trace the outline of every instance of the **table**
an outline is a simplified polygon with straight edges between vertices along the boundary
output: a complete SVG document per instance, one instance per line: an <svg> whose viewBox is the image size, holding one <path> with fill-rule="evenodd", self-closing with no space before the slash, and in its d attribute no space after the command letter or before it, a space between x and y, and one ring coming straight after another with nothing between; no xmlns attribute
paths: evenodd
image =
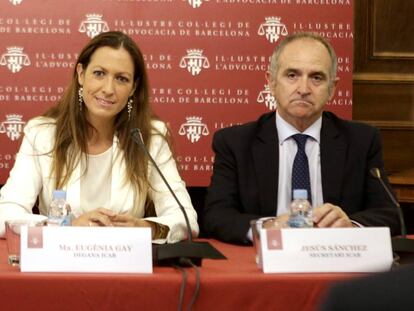
<svg viewBox="0 0 414 311"><path fill-rule="evenodd" d="M0 240L0 305L2 310L167 310L177 310L180 284L181 284L181 273L173 268L167 267L154 267L154 273L150 275L138 274L32 273L21 273L18 267L12 267L7 264L7 252L5 240ZM222 243L215 240L208 240L211 244L222 252L229 260L204 260L200 269L201 279L200 293L192 310L262 310L317 310L320 301L329 285L336 281L352 278L359 274L330 273L326 274L263 274L257 267L254 261L254 247L239 246ZM193 268L187 268L189 273L184 306L189 303L195 286L195 274Z"/></svg>
<svg viewBox="0 0 414 311"><path fill-rule="evenodd" d="M397 198L400 203L414 203L414 168L412 169L406 170L389 176L389 180L396 194Z"/></svg>

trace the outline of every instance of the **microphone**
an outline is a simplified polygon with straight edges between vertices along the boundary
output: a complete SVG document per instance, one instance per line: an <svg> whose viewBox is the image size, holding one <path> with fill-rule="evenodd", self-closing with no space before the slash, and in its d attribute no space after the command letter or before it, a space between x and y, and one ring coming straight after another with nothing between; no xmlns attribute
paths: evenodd
<svg viewBox="0 0 414 311"><path fill-rule="evenodd" d="M399 204L390 190L384 182L381 175L381 171L376 167L372 168L371 168L370 172L372 176L379 180L382 186L391 200L394 205L396 206L398 213L401 229L401 236L406 239L406 228L402 210L401 209L400 204Z"/></svg>
<svg viewBox="0 0 414 311"><path fill-rule="evenodd" d="M192 232L187 213L168 182L148 150L144 143L140 129L134 127L131 131L133 141L139 145L139 146L144 152L155 168L178 205L184 217L188 236L188 240L170 244L163 244L153 245L153 261L160 266L168 266L172 265L185 266L190 266L193 264L201 267L202 258L215 259L226 259L226 257L209 243L207 242L193 242Z"/></svg>
<svg viewBox="0 0 414 311"><path fill-rule="evenodd" d="M374 167L369 170L371 174L374 178L378 179L380 183L396 208L399 218L401 229L401 237L392 237L392 245L393 251L398 252L414 252L414 240L405 237L407 233L403 213L399 203L397 201L389 188L385 183L382 178L380 168Z"/></svg>

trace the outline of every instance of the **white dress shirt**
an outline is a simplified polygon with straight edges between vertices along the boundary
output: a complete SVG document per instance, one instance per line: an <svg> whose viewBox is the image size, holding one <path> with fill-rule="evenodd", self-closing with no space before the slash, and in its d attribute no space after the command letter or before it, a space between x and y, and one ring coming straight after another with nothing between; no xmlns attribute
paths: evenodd
<svg viewBox="0 0 414 311"><path fill-rule="evenodd" d="M293 162L297 151L297 145L292 136L299 133L310 136L306 142L305 151L308 158L310 178L312 203L314 208L323 204L322 182L321 177L320 150L320 134L322 123L322 116L318 119L308 128L303 132L299 132L297 129L287 122L276 112L276 125L278 134L279 148L279 165L278 188L277 217L278 216L289 212L289 208L291 201L291 195L292 191L291 187L292 171Z"/></svg>
<svg viewBox="0 0 414 311"><path fill-rule="evenodd" d="M297 144L291 136L300 133L310 136L306 142L305 151L308 158L311 188L312 206L316 207L323 204L322 182L321 175L320 152L320 134L322 123L322 117L318 118L313 124L302 133L295 128L283 119L276 110L276 126L278 134L279 148L279 175L274 177L278 179L278 190L277 213L275 216L279 216L288 213L291 200L291 189L292 169L293 163L297 150ZM252 242L252 232L250 228L247 234L247 238Z"/></svg>

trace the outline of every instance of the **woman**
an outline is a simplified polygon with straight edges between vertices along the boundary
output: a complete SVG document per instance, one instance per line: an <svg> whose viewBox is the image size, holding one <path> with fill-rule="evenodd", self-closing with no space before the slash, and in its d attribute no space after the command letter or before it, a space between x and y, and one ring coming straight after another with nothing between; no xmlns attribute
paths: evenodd
<svg viewBox="0 0 414 311"><path fill-rule="evenodd" d="M42 116L30 120L24 129L24 138L8 181L1 190L0 207L0 236L4 236L4 221L8 218L16 218L21 213L30 213L38 197L40 213L46 215L54 189L64 189L67 193L67 200L71 206L74 217L72 226L121 226L152 227L153 238L175 242L186 238L186 227L182 212L155 169L142 151L131 139L131 129L140 128L144 142L177 196L186 209L194 235L198 233L197 216L171 153L169 141L170 135L164 123L155 118L149 105L148 80L142 54L131 38L120 32L107 32L97 36L86 45L79 55L71 83L60 101Z"/></svg>

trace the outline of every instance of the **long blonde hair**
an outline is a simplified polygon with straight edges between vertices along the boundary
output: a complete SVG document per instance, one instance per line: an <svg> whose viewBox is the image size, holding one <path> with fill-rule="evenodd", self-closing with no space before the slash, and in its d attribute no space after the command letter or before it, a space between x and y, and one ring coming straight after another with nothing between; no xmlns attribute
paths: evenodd
<svg viewBox="0 0 414 311"><path fill-rule="evenodd" d="M132 110L129 120L127 109L123 109L115 118L114 129L119 141L119 146L122 151L126 165L126 181L130 181L134 186L135 191L143 193L150 187L148 179L148 160L145 155L131 139L131 129L139 128L146 146L150 146L152 134L161 135L171 145L170 131L165 134L158 132L152 125L152 120L157 119L151 109L149 102L149 93L148 78L142 53L133 40L128 36L120 32L113 31L100 34L92 39L82 50L77 61L71 82L59 102L47 111L44 116L52 118L56 124L55 143L52 152L53 161L51 174L55 177L55 189L63 188L68 182L74 170L79 163L82 156L87 156L88 133L95 130L85 117L85 105L81 110L78 95L79 88L78 77L76 70L77 65L81 64L85 71L95 51L101 47L110 47L116 49L123 48L131 55L134 65L134 82L136 86L133 96Z"/></svg>

